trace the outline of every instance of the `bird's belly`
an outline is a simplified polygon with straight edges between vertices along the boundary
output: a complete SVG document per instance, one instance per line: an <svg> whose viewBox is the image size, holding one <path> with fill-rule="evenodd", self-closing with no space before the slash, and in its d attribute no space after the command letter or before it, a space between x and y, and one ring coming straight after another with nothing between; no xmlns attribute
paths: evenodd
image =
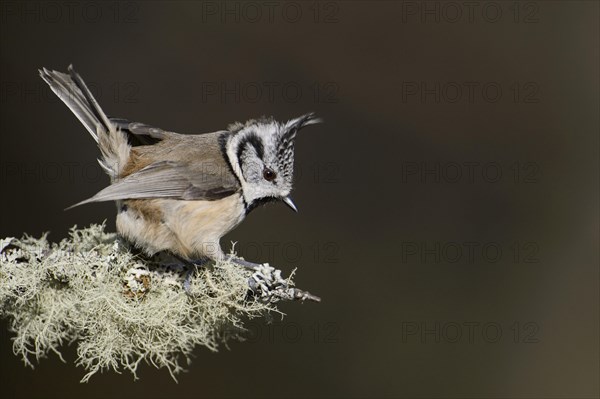
<svg viewBox="0 0 600 399"><path fill-rule="evenodd" d="M181 247L181 252L187 254L188 257L201 256L207 256L213 258L220 258L222 254L219 242L220 238L239 224L245 216L245 208L240 195L235 194L219 200L209 201L185 201L169 200L165 205L165 223L177 238Z"/></svg>
<svg viewBox="0 0 600 399"><path fill-rule="evenodd" d="M245 218L245 210L242 198L238 193L218 200L210 201L201 200L191 201L164 199L138 200L131 200L123 202L128 206L126 212L121 212L117 218L117 227L120 233L150 254L166 250L189 259L193 259L205 256L215 259L221 258L223 254L221 250L219 241L221 237L238 225Z"/></svg>

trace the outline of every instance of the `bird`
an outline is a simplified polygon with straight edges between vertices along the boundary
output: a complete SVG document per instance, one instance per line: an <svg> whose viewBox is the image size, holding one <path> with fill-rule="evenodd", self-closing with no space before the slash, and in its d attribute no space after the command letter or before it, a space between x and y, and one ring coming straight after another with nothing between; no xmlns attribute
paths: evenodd
<svg viewBox="0 0 600 399"><path fill-rule="evenodd" d="M125 119L108 117L102 109L79 74L69 65L66 73L43 68L39 70L40 76L75 115L97 143L101 153L98 163L110 177L110 184L91 197L68 208L95 202L115 201L117 206L116 227L120 236L148 256L167 253L184 262L194 262L200 259L225 260L226 256L220 245L220 238L239 225L249 213L259 205L274 201L281 201L297 212L297 208L290 196L293 180L295 138L300 129L322 121L312 112L284 122L279 122L269 116L231 124L224 130L200 134L182 134ZM242 258L236 258L239 263L248 264Z"/></svg>

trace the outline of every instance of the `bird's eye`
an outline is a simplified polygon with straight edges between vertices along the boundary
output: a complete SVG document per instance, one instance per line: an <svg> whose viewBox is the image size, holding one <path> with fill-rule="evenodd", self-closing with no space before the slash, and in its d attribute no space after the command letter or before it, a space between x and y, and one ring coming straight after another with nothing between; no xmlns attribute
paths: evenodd
<svg viewBox="0 0 600 399"><path fill-rule="evenodd" d="M265 168L263 171L263 176L265 180L269 181L273 181L276 177L276 173L272 170L268 168Z"/></svg>

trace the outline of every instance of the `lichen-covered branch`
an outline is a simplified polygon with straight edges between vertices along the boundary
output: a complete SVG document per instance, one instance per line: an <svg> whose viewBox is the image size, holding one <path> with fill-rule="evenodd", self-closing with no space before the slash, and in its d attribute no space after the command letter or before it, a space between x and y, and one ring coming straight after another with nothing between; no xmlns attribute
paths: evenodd
<svg viewBox="0 0 600 399"><path fill-rule="evenodd" d="M87 371L82 381L86 381L97 372L111 369L118 372L124 369L132 372L135 378L139 364L145 362L159 368L167 368L173 378L182 370L181 361L189 362L193 350L198 344L214 351L232 339L243 339L244 320L278 312L275 303L280 300L320 300L315 296L294 288L291 278L283 279L280 271L266 265L253 268L244 268L229 262L222 262L199 268L192 274L181 264L167 264L137 256L128 251L116 236L105 232L102 224L82 229L72 228L69 238L54 244L48 242L45 235L38 239L27 236L21 239L9 238L0 240L0 316L7 318L14 337L12 350L33 368L32 358L39 360L51 351L60 356L61 345L77 342L77 363Z"/></svg>
<svg viewBox="0 0 600 399"><path fill-rule="evenodd" d="M303 301L308 300L317 302L321 301L320 297L314 295L308 292L296 288L292 286L291 276L287 279L283 279L281 275L281 271L266 264L251 268L253 273L249 281L249 287L252 295L258 298L263 302L274 303L284 300L294 301L297 300Z"/></svg>

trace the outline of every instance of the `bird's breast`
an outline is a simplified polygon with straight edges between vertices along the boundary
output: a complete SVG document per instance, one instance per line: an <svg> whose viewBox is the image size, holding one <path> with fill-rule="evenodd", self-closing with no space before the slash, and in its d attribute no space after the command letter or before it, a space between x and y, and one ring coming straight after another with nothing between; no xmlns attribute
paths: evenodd
<svg viewBox="0 0 600 399"><path fill-rule="evenodd" d="M163 206L164 214L164 222L176 236L184 251L214 257L222 255L219 243L220 238L238 225L245 218L245 208L241 196L237 193L221 199L212 201L200 200L187 201L173 200L166 200Z"/></svg>
<svg viewBox="0 0 600 399"><path fill-rule="evenodd" d="M193 259L204 256L212 258L220 258L222 254L219 242L220 238L239 224L245 218L245 208L241 195L237 193L218 200L186 200L164 199L130 200L124 202L126 210L117 216L117 227L120 233L150 253L167 250L189 259Z"/></svg>

